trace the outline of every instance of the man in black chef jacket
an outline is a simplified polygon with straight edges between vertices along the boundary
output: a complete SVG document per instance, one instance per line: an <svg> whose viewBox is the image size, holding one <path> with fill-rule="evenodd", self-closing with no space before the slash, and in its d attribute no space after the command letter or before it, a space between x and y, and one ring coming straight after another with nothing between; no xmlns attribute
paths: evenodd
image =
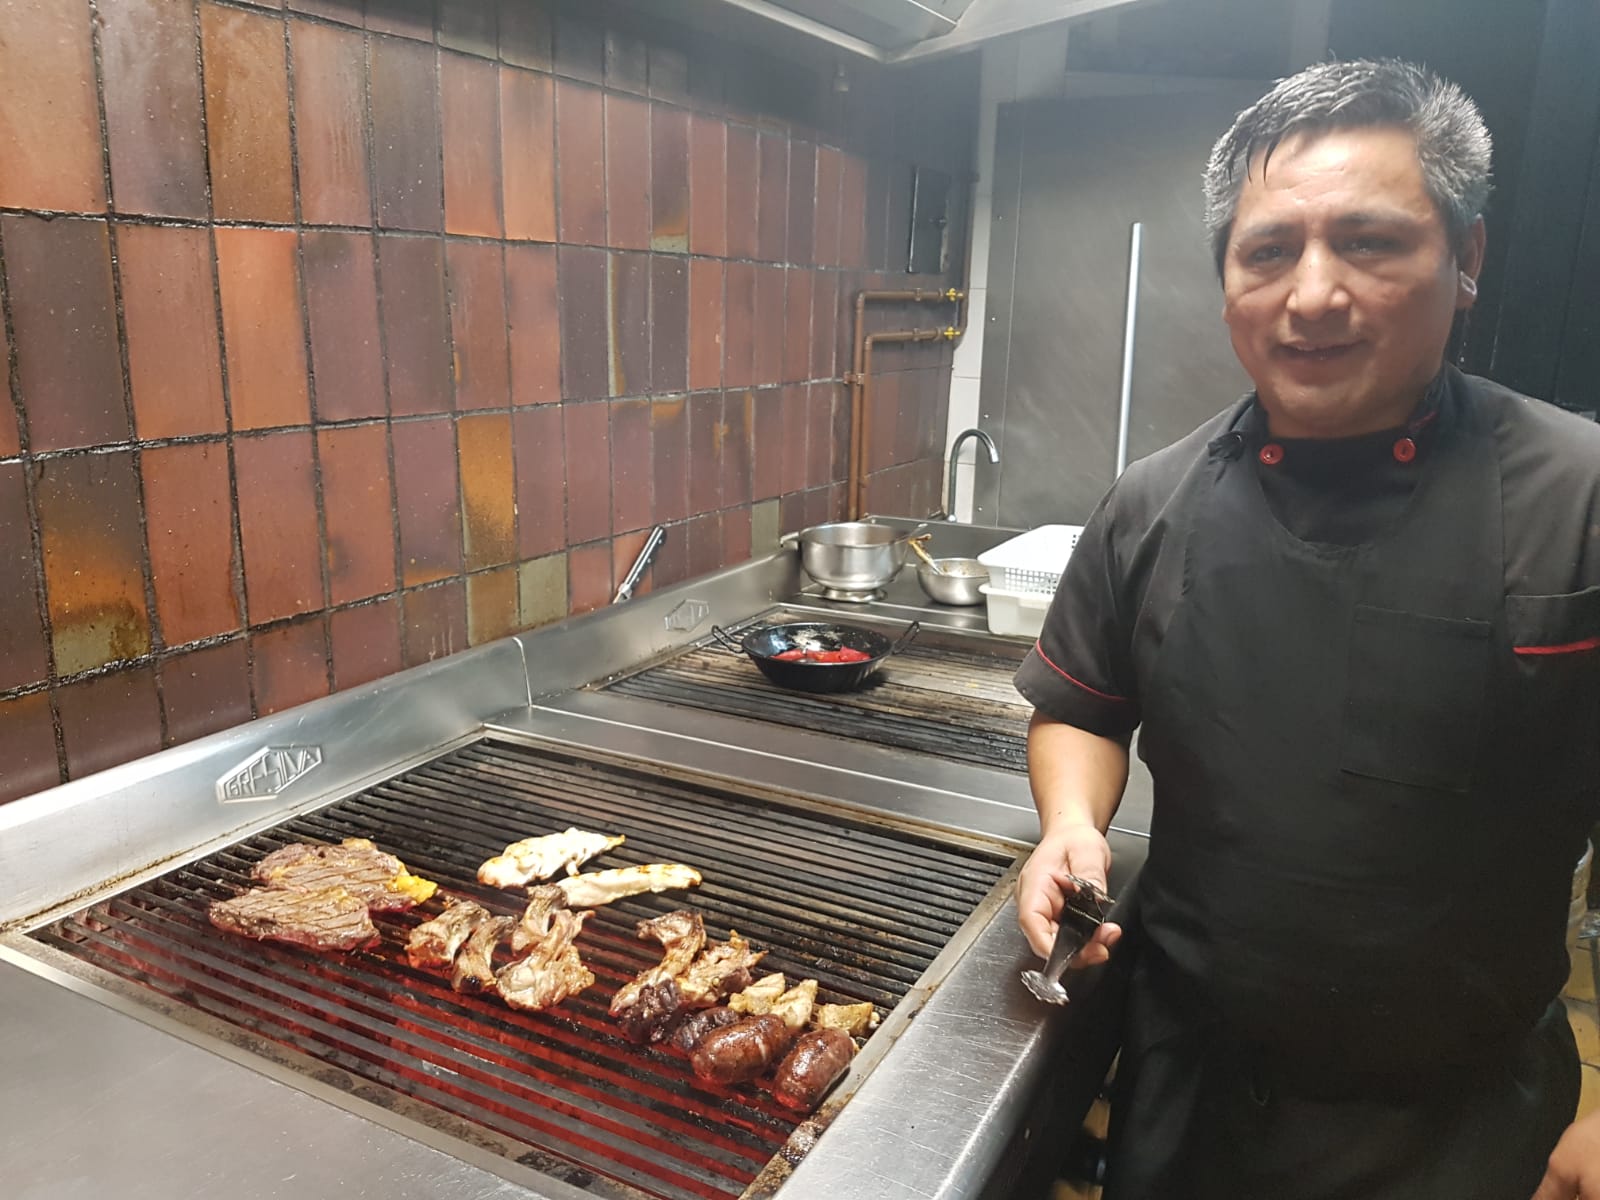
<svg viewBox="0 0 1600 1200"><path fill-rule="evenodd" d="M1474 105L1455 87L1410 64L1357 62L1316 66L1280 84L1240 116L1214 149L1204 185L1228 328L1256 391L1176 444L1130 467L1091 516L1017 686L1036 707L1029 738L1030 774L1043 834L1019 881L1020 924L1037 953L1047 953L1069 874L1104 884L1111 855L1104 834L1123 792L1132 731L1156 783L1149 856L1140 881L1141 934L1117 1079L1107 1199L1600 1200L1600 1119L1575 1120L1580 1068L1558 995L1569 971L1564 938L1572 879L1600 790L1600 427L1442 364L1454 315L1473 304L1482 257L1491 142ZM1083 960L1101 959L1121 931L1107 927Z"/></svg>

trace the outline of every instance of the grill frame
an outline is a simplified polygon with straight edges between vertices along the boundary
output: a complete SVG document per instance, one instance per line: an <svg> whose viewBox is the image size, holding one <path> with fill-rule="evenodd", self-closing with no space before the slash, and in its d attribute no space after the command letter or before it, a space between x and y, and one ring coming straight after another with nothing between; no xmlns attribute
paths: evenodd
<svg viewBox="0 0 1600 1200"><path fill-rule="evenodd" d="M675 787L686 782L811 818L827 818L927 841L1009 862L913 981L858 1057L855 1068L815 1120L825 1126L890 1050L975 939L987 929L1009 897L1023 848L1011 839L961 833L935 823L868 813L853 805L833 803L818 796L709 773L677 763L672 766L535 735L510 734L497 727L450 749L457 756L481 743L497 742L566 757L578 762L657 776ZM365 1095L361 1080L292 1049L253 1035L164 998L152 1004L152 993L140 985L29 938L24 955L52 965L92 991L112 998L112 1006L170 1029L189 1040L223 1050L228 1056L304 1090L313 1082L349 1109L353 1098L368 1110L365 1115L512 1180L545 1189L564 1176L562 1159L541 1160L533 1169L502 1155L506 1142L478 1126L440 1119L435 1111L405 1097ZM343 801L402 783L398 778L330 798L274 823L267 832L283 824L311 820ZM780 1147L743 1195L768 1195L789 1172ZM649 1194L619 1184L570 1193L630 1198ZM654 909L664 911L682 904L704 911L694 894L667 894ZM216 855L215 846L187 857L186 867ZM32 934L60 919L59 909L28 929ZM390 846L380 830L370 831L380 845ZM770 943L753 932L750 939L760 947ZM645 950L645 962L654 962L653 949ZM128 894L126 888L111 895L111 901ZM611 823L626 832L626 819Z"/></svg>

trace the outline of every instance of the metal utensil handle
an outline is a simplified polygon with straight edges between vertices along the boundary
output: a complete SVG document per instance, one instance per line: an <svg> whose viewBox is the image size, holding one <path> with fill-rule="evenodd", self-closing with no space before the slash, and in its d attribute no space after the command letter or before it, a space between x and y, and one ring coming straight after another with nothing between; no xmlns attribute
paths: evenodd
<svg viewBox="0 0 1600 1200"><path fill-rule="evenodd" d="M711 628L712 640L721 647L737 655L744 655L745 651L740 641L726 629L714 624Z"/></svg>
<svg viewBox="0 0 1600 1200"><path fill-rule="evenodd" d="M1138 305L1139 280L1142 251L1142 221L1132 224L1120 389L1120 407L1116 463L1116 477L1126 470L1131 419L1131 394Z"/></svg>
<svg viewBox="0 0 1600 1200"><path fill-rule="evenodd" d="M887 654L892 655L899 652L913 640L922 628L919 620L913 620L902 635L893 644Z"/></svg>
<svg viewBox="0 0 1600 1200"><path fill-rule="evenodd" d="M659 525L654 527L648 536L646 542L636 558L613 598L613 604L631 599L639 580L667 535L665 526Z"/></svg>

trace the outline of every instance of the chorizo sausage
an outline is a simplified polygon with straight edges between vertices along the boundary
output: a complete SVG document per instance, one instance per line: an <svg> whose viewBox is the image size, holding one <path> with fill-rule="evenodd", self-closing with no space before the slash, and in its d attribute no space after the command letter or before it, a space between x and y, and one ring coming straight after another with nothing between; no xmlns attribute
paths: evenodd
<svg viewBox="0 0 1600 1200"><path fill-rule="evenodd" d="M779 1060L791 1037L790 1031L780 1017L765 1014L743 1019L734 1024L713 1030L701 1038L691 1054L691 1065L695 1075L703 1081L719 1084L729 1084L747 1081L763 1073Z"/></svg>
<svg viewBox="0 0 1600 1200"><path fill-rule="evenodd" d="M855 1043L848 1033L835 1028L820 1028L802 1035L783 1059L775 1075L773 1093L779 1103L794 1111L811 1112L848 1068L856 1051Z"/></svg>

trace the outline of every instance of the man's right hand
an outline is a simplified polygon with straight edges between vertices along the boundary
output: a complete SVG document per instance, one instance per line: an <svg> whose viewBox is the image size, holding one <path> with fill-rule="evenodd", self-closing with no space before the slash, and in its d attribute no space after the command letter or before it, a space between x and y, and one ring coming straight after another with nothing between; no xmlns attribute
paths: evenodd
<svg viewBox="0 0 1600 1200"><path fill-rule="evenodd" d="M1067 894L1075 889L1071 876L1089 882L1106 891L1112 852L1104 835L1090 824L1071 824L1052 831L1042 838L1022 869L1018 880L1017 895L1020 927L1036 954L1047 959L1056 934L1057 920ZM1076 956L1074 965L1087 966L1106 961L1122 930L1109 922L1101 926L1093 938Z"/></svg>

